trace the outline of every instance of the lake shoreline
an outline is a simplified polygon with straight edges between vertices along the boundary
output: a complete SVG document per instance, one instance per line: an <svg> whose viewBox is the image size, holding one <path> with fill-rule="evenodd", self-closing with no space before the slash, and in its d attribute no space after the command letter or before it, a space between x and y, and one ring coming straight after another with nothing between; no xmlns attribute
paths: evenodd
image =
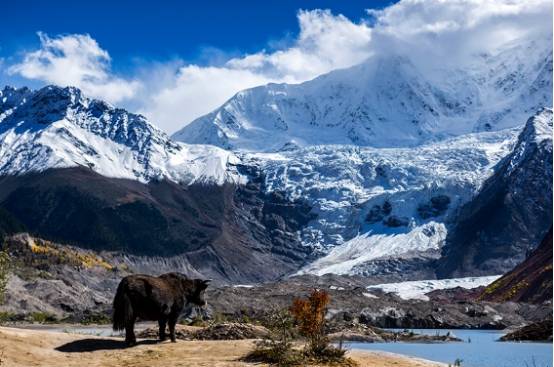
<svg viewBox="0 0 554 367"><path fill-rule="evenodd" d="M463 366L472 367L488 367L492 366L513 367L519 367L527 365L534 365L546 367L552 367L552 342L506 342L498 340L505 332L490 330L449 329L451 333L462 340L462 342L443 343L412 343L408 342L388 343L346 343L347 348L376 351L385 351L453 364L456 359L464 360ZM422 333L444 332L444 330L430 330L414 329L413 332Z"/></svg>

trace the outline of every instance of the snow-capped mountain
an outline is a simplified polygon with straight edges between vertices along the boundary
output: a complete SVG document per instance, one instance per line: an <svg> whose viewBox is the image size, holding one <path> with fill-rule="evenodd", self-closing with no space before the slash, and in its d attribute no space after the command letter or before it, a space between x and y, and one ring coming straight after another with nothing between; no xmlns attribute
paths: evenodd
<svg viewBox="0 0 554 367"><path fill-rule="evenodd" d="M429 279L442 274L447 276L496 275L514 266L506 257L521 258L552 216L551 207L543 204L535 192L552 192L552 176L542 171L551 164L552 122L552 105L552 41L515 41L491 55L477 55L465 70L441 68L429 73L405 56L376 56L352 68L335 71L299 85L271 84L240 92L217 110L195 121L170 138L142 117L85 96L77 88L49 86L36 91L5 87L0 94L0 209L9 217L40 236L100 250L124 250L134 254L178 256L168 264L222 279L261 281L292 274L323 274L330 273L385 276L391 279ZM507 212L502 221L476 232L469 242L455 233L470 233L475 218L486 218L491 205ZM472 249L470 258L463 257L466 242ZM484 259L487 266L473 264ZM485 244L482 233L490 235Z"/></svg>
<svg viewBox="0 0 554 367"><path fill-rule="evenodd" d="M150 124L145 118L111 106L103 101L86 98L77 88L48 86L36 91L25 88L18 89L7 87L0 91L0 175L18 174L55 168L82 166L88 167L105 176L134 179L144 182L164 178L183 183L236 181L240 178L228 163L236 161L236 157L230 152L211 146L192 146L174 142L167 135Z"/></svg>
<svg viewBox="0 0 554 367"><path fill-rule="evenodd" d="M495 54L476 55L465 69L449 69L447 65L435 68L431 74L405 56L374 56L361 64L347 69L334 71L302 84L271 84L241 91L215 111L192 122L173 135L173 139L187 143L210 144L228 149L254 151L274 151L289 147L328 144L344 144L379 147L405 147L479 131L498 130L518 126L539 108L552 105L552 40L522 40L502 46Z"/></svg>

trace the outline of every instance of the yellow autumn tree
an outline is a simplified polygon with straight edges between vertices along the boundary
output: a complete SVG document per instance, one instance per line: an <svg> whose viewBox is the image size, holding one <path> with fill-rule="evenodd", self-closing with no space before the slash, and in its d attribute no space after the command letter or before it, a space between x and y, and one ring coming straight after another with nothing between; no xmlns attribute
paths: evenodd
<svg viewBox="0 0 554 367"><path fill-rule="evenodd" d="M330 297L328 293L322 290L315 289L307 298L298 298L294 300L290 310L298 327L300 334L308 339L308 351L315 355L320 355L328 346L328 341L326 337L324 328L325 324L325 316L328 305L330 301Z"/></svg>

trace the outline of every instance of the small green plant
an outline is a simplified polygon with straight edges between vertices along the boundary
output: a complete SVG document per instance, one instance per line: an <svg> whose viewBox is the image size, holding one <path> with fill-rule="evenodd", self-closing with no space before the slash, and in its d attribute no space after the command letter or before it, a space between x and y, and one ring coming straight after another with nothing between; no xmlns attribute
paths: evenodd
<svg viewBox="0 0 554 367"><path fill-rule="evenodd" d="M212 321L213 324L219 324L227 322L229 322L229 318L228 316L218 312L214 313Z"/></svg>
<svg viewBox="0 0 554 367"><path fill-rule="evenodd" d="M106 325L111 323L112 321L110 315L104 312L87 312L79 321L80 323L84 325L96 324L101 325Z"/></svg>
<svg viewBox="0 0 554 367"><path fill-rule="evenodd" d="M11 264L10 257L7 251L0 251L0 303L1 305L4 301L5 294L8 282L11 269Z"/></svg>
<svg viewBox="0 0 554 367"><path fill-rule="evenodd" d="M208 322L205 321L201 315L197 314L190 320L191 321L187 324L190 326L195 326L204 327L208 326Z"/></svg>
<svg viewBox="0 0 554 367"><path fill-rule="evenodd" d="M11 312L3 311L4 312L0 312L0 325L11 321L18 321L18 316L15 314Z"/></svg>
<svg viewBox="0 0 554 367"><path fill-rule="evenodd" d="M57 318L53 315L43 312L34 312L29 315L29 317L30 321L38 323L52 323L58 321Z"/></svg>

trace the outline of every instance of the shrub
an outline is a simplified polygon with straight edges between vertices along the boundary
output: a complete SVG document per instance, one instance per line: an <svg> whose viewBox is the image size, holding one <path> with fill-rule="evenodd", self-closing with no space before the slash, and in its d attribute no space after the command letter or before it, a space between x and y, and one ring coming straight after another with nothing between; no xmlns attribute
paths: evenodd
<svg viewBox="0 0 554 367"><path fill-rule="evenodd" d="M269 331L269 334L257 343L255 350L248 354L245 360L252 362L264 362L279 366L288 366L301 364L303 357L300 351L293 349L292 342L295 336L294 323L292 316L288 310L278 310L270 314L266 320L265 324Z"/></svg>
<svg viewBox="0 0 554 367"><path fill-rule="evenodd" d="M17 315L11 312L3 311L1 312L0 313L0 325L8 322L19 321L23 320L21 315Z"/></svg>
<svg viewBox="0 0 554 367"><path fill-rule="evenodd" d="M88 311L90 312L85 312L79 321L81 324L86 325L95 324L102 325L106 325L111 323L112 322L111 318L109 314L105 312L92 312Z"/></svg>
<svg viewBox="0 0 554 367"><path fill-rule="evenodd" d="M330 364L336 366L357 366L356 362L345 356L346 351L341 347L337 348L331 345L325 334L325 320L326 308L330 301L329 295L326 291L315 290L305 299L296 298L289 309L270 313L264 325L270 330L269 335L257 343L255 350L248 354L244 360L251 362L260 362L280 366L323 364ZM293 341L296 335L294 325L296 324L299 334L305 337L308 343L303 351L293 348Z"/></svg>
<svg viewBox="0 0 554 367"><path fill-rule="evenodd" d="M37 323L53 323L58 321L58 320L55 315L50 314L43 312L33 312L29 314L28 319L29 321Z"/></svg>

